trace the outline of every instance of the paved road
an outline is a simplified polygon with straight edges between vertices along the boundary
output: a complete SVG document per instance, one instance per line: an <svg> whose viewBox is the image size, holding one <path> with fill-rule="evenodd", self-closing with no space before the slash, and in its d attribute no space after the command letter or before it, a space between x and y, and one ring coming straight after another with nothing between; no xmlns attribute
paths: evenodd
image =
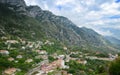
<svg viewBox="0 0 120 75"><path fill-rule="evenodd" d="M86 58L93 60L99 60L108 61L112 61L114 59L106 58L101 58L93 56L86 56Z"/></svg>

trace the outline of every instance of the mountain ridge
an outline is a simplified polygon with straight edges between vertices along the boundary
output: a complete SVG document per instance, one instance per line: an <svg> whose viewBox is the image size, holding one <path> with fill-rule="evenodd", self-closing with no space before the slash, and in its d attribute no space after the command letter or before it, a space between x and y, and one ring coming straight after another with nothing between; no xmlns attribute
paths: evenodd
<svg viewBox="0 0 120 75"><path fill-rule="evenodd" d="M32 39L31 38L39 40L42 38L54 39L63 43L70 46L86 47L90 46L98 48L106 48L111 50L114 51L114 48L111 49L107 41L102 36L91 29L85 28L80 28L78 27L68 19L65 17L61 16L57 16L55 15L51 12L42 10L40 7L36 6L28 6L24 7L24 6L22 7L26 10L21 14L21 11L23 10L19 10L21 8L18 8L16 9L20 11L17 11L17 13L15 8L14 11L15 14L16 12L16 15L7 14L5 15L10 15L11 17L7 17L11 19L8 24L4 24L4 22L3 20L2 22L1 27L5 28L6 25L9 26L9 31L8 29L5 29L5 31L6 33L11 35L16 34L16 36L20 36L19 37L28 39L28 38ZM10 7L13 8L17 5L14 5ZM6 20L5 18L1 18L2 20L4 19ZM13 17L15 17L15 20L14 18L10 18ZM12 24L10 27L9 24ZM21 0L19 1L23 1L25 0ZM7 7L9 6L4 5ZM9 9L8 7L7 11ZM3 11L2 11L3 13L5 12ZM11 32L11 33L9 32L10 30ZM13 11L12 9L11 11ZM23 29L20 29L21 28ZM7 30L7 33L6 31Z"/></svg>
<svg viewBox="0 0 120 75"><path fill-rule="evenodd" d="M112 41L113 40L115 40L111 43L116 43L114 42L119 43L120 43L120 40L114 37L110 36L105 36L105 38L107 38Z"/></svg>
<svg viewBox="0 0 120 75"><path fill-rule="evenodd" d="M27 6L24 0L0 0L0 3L9 4L19 6L26 7Z"/></svg>

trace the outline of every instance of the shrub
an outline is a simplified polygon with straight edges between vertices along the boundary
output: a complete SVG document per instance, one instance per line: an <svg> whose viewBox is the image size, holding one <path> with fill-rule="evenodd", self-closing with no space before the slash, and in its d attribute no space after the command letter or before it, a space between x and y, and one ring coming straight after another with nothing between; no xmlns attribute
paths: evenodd
<svg viewBox="0 0 120 75"><path fill-rule="evenodd" d="M109 75L120 75L120 57L118 58L117 59L110 63L109 70Z"/></svg>

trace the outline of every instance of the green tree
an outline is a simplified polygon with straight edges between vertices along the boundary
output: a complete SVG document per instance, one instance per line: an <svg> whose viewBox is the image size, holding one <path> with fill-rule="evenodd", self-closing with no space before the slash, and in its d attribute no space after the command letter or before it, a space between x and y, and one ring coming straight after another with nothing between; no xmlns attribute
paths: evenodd
<svg viewBox="0 0 120 75"><path fill-rule="evenodd" d="M109 75L120 75L120 57L118 58L117 59L110 63L109 70Z"/></svg>
<svg viewBox="0 0 120 75"><path fill-rule="evenodd" d="M52 62L56 60L56 58L55 60L52 56L48 56L49 61Z"/></svg>

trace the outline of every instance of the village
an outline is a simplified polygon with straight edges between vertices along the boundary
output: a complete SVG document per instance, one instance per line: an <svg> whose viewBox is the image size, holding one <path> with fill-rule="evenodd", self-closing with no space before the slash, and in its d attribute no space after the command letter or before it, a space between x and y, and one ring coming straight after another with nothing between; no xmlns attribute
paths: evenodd
<svg viewBox="0 0 120 75"><path fill-rule="evenodd" d="M87 53L83 53L79 51L74 52L70 52L69 54L64 53L68 50L70 50L65 46L63 46L63 48L64 54L58 54L56 53L50 54L46 51L48 50L43 50L40 48L44 45L50 45L50 46L55 44L55 43L48 40L47 40L44 42L39 41L35 42L27 42L24 40L18 39L20 40L7 40L6 36L1 38L7 42L4 42L4 43L6 46L7 47L6 50L0 50L0 54L3 56L7 56L7 60L10 62L19 63L19 60L24 58L24 55L21 53L17 53L19 54L15 56L17 57L12 57L10 56L11 50L17 49L16 48L11 46L14 44L19 44L20 42L21 46L21 49L19 50L26 51L24 50L29 49L36 54L34 55L36 56L29 58L25 59L24 63L28 63L26 64L32 63L33 68L28 70L29 71L25 74L28 75L48 75L48 73L57 72L55 75L74 75L70 73L69 73L65 70L63 69L68 69L71 67L68 65L66 65L66 63L72 60L83 65L85 65L89 62L85 59L96 60L107 61L111 61L117 58L118 57L117 53L116 55L114 55L110 53L109 52L108 57L98 57L93 55L93 56L88 55ZM17 72L21 72L22 70L22 69L14 67L9 67L9 68L4 70L2 73L4 75L4 74L11 75L16 75ZM36 59L38 60L43 59L39 62L37 63L33 60ZM78 57L74 57L71 55L78 55ZM50 57L53 59L55 60L51 60Z"/></svg>

